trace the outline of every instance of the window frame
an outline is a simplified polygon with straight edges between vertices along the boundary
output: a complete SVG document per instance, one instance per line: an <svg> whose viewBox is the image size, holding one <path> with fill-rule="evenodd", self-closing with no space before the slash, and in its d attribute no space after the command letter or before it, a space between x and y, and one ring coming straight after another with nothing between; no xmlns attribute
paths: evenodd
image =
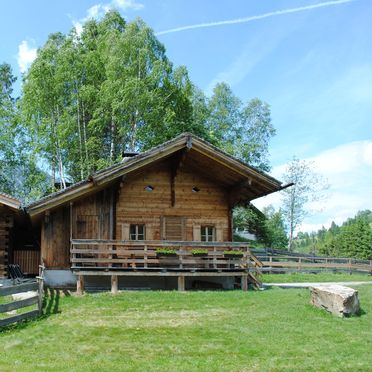
<svg viewBox="0 0 372 372"><path fill-rule="evenodd" d="M207 224L209 225L201 225L200 230L200 238L202 242L215 242L216 240L216 229L215 225Z"/></svg>
<svg viewBox="0 0 372 372"><path fill-rule="evenodd" d="M142 241L146 240L146 225L141 223L142 224L130 224L129 229L129 240L134 241ZM142 228L142 232L139 232L139 229ZM138 238L143 235L143 239ZM132 230L134 227L134 232L132 232Z"/></svg>

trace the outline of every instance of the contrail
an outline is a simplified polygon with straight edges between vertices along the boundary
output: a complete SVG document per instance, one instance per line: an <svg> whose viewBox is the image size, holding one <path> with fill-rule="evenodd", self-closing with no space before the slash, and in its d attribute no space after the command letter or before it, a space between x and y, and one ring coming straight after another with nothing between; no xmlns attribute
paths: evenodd
<svg viewBox="0 0 372 372"><path fill-rule="evenodd" d="M304 11L318 8L332 6L351 2L356 0L334 0L312 5L294 8L275 11L266 13L259 15L242 18L237 19L197 24L179 27L162 31L155 33L156 36L161 35L199 28L215 27L216 26L235 24L251 22L252 21L267 18L276 16Z"/></svg>

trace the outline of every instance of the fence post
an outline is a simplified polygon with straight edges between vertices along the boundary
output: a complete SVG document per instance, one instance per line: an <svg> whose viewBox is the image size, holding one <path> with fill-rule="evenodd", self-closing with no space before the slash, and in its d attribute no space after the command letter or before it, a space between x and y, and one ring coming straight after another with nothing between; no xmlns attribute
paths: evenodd
<svg viewBox="0 0 372 372"><path fill-rule="evenodd" d="M351 276L352 272L352 261L353 260L349 259L349 273Z"/></svg>
<svg viewBox="0 0 372 372"><path fill-rule="evenodd" d="M37 277L38 283L38 307L39 315L42 315L43 310L43 306L44 288L44 271L45 267L43 261L40 266L39 264L39 276Z"/></svg>

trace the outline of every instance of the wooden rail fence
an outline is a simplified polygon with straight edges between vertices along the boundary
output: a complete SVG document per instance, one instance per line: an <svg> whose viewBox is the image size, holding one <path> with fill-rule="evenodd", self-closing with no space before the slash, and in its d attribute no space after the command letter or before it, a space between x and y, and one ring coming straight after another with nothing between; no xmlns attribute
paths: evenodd
<svg viewBox="0 0 372 372"><path fill-rule="evenodd" d="M310 257L299 256L299 257L283 255L257 255L263 265L260 271L267 272L311 272L336 271L354 273L359 273L372 274L372 260L366 260L347 258L319 257L319 256L314 257L308 256Z"/></svg>
<svg viewBox="0 0 372 372"><path fill-rule="evenodd" d="M25 282L8 286L0 287L0 297L9 296L30 291L35 291L36 293L27 298L19 300L15 300L2 304L0 304L0 327L4 327L17 322L39 316L42 314L43 293L43 267L41 267L40 274L35 281L30 282ZM10 312L33 305L37 305L35 309L14 315ZM11 315L3 319L1 315L6 313Z"/></svg>

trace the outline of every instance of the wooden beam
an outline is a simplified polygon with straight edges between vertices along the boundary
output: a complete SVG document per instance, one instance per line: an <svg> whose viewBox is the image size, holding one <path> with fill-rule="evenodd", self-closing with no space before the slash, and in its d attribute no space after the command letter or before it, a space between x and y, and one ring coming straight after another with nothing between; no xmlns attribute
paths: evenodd
<svg viewBox="0 0 372 372"><path fill-rule="evenodd" d="M77 274L77 287L76 294L79 296L83 295L84 289L84 276L79 274L78 276Z"/></svg>
<svg viewBox="0 0 372 372"><path fill-rule="evenodd" d="M247 291L248 289L248 276L247 274L243 274L241 277L241 287L242 291Z"/></svg>
<svg viewBox="0 0 372 372"><path fill-rule="evenodd" d="M193 143L193 140L191 135L190 135L187 137L186 144L187 151L190 151L192 147Z"/></svg>
<svg viewBox="0 0 372 372"><path fill-rule="evenodd" d="M185 291L185 276L178 276L178 291Z"/></svg>
<svg viewBox="0 0 372 372"><path fill-rule="evenodd" d="M116 275L112 275L111 278L111 293L115 295L116 294L118 293L118 276Z"/></svg>
<svg viewBox="0 0 372 372"><path fill-rule="evenodd" d="M179 154L175 155L171 161L170 174L171 201L171 206L174 207L176 202L175 183L176 178L179 171L182 167L186 158L187 152L189 150L182 150Z"/></svg>

